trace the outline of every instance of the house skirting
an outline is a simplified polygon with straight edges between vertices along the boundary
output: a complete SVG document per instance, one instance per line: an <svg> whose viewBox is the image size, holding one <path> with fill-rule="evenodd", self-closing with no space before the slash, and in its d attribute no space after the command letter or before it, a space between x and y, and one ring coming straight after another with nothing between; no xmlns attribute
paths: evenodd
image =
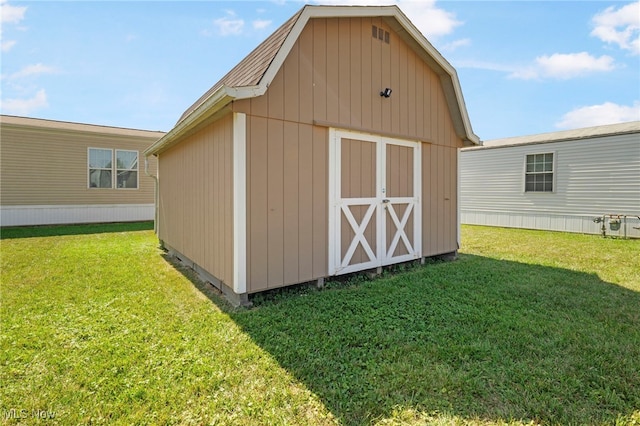
<svg viewBox="0 0 640 426"><path fill-rule="evenodd" d="M532 229L591 234L602 234L602 223L594 223L593 219L604 214L623 214L619 212L604 212L596 214L586 214L582 215L549 213L545 212L514 212L492 211L478 211L461 209L461 223L465 224ZM625 225L624 219L619 230L612 231L607 222L606 229L606 235L635 238L640 238L640 230L635 228L640 227L640 220L635 217L628 217Z"/></svg>
<svg viewBox="0 0 640 426"><path fill-rule="evenodd" d="M18 226L64 224L93 223L145 221L154 219L154 204L106 204L104 205L33 205L11 206L0 206L0 226Z"/></svg>

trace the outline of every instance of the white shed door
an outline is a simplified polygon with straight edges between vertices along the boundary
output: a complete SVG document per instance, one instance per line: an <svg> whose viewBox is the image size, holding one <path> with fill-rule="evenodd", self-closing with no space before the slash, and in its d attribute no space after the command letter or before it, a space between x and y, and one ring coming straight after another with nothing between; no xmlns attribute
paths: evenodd
<svg viewBox="0 0 640 426"><path fill-rule="evenodd" d="M329 274L335 275L358 271L415 259L421 256L420 143L366 134L332 129L330 133L329 162L330 171L329 178L330 205L329 220Z"/></svg>

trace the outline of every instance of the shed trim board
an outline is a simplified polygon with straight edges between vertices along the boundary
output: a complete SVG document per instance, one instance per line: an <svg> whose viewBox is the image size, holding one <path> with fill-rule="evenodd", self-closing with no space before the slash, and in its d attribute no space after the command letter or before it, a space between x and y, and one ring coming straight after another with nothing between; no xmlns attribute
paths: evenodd
<svg viewBox="0 0 640 426"><path fill-rule="evenodd" d="M246 161L246 114L242 113L233 113L233 215L234 219L233 226L233 245L234 249L233 260L233 285L234 291L238 294L246 293L246 268L247 216L246 212L247 206L246 176L247 172Z"/></svg>
<svg viewBox="0 0 640 426"><path fill-rule="evenodd" d="M461 246L461 207L460 209L461 203L461 184L460 161L461 150L457 150L456 155L456 161L458 166L456 172L456 184L457 192L456 190L457 220L457 228L456 232L457 236L456 237L458 250Z"/></svg>
<svg viewBox="0 0 640 426"><path fill-rule="evenodd" d="M330 128L329 133L329 249L329 275L337 275L380 267L395 263L417 259L422 256L421 243L422 228L421 203L421 144L418 142L392 138L366 133ZM374 174L375 193L365 197L343 197L342 188L343 184L342 139L367 142L375 144L375 170L369 171ZM387 178L387 147L392 145L409 148L412 154L410 161L413 166L409 193L399 196L395 194L390 195ZM354 234L345 252L343 248L342 222L345 218ZM363 262L351 263L353 255L360 245L367 257ZM351 211L352 206L359 206L367 209L359 221ZM374 221L375 233L374 241L368 240L364 233ZM404 246L405 254L395 254L400 245ZM402 213L399 206L407 205Z"/></svg>

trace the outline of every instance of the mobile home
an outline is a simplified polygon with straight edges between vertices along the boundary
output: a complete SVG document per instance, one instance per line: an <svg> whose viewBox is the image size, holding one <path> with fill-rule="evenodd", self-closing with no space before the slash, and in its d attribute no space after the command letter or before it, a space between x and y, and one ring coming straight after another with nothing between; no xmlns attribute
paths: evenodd
<svg viewBox="0 0 640 426"><path fill-rule="evenodd" d="M482 147L463 149L460 156L461 182L461 223L595 234L602 233L615 236L640 237L640 135L640 121L489 141L484 142Z"/></svg>
<svg viewBox="0 0 640 426"><path fill-rule="evenodd" d="M154 220L154 180L145 174L141 162L141 152L165 133L131 129L2 115L0 121L0 226L11 226ZM149 165L154 174L156 169L156 159L151 159Z"/></svg>

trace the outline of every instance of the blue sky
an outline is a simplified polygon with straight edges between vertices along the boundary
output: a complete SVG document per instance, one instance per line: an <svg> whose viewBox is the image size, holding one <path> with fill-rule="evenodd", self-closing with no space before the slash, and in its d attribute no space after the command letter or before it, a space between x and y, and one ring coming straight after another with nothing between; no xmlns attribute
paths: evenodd
<svg viewBox="0 0 640 426"><path fill-rule="evenodd" d="M305 4L301 1L186 1L34 2L1 0L1 112L5 114L154 130L169 131L183 111L267 36ZM457 71L474 131L484 140L635 120L640 120L640 1L375 1L345 2L337 0L330 4L397 4Z"/></svg>

